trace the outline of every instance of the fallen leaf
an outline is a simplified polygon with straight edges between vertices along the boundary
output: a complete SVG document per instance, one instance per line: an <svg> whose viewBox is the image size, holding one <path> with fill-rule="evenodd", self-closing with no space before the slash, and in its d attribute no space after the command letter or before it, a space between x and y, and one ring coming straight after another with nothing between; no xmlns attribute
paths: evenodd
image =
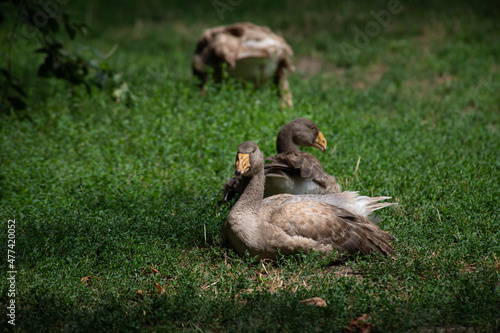
<svg viewBox="0 0 500 333"><path fill-rule="evenodd" d="M156 283L155 284L155 288L156 292L160 294L161 295L165 293L165 288L163 288L160 284Z"/></svg>
<svg viewBox="0 0 500 333"><path fill-rule="evenodd" d="M156 269L150 266L143 268L144 273L147 274L160 274L160 272Z"/></svg>
<svg viewBox="0 0 500 333"><path fill-rule="evenodd" d="M85 283L86 286L90 286L92 283L92 279L94 278L93 275L88 275L90 276L83 277L80 281L84 283Z"/></svg>
<svg viewBox="0 0 500 333"><path fill-rule="evenodd" d="M372 333L374 328L374 325L369 322L370 318L367 314L363 314L362 316L359 316L351 320L349 326L344 329L344 332L355 332L368 333Z"/></svg>
<svg viewBox="0 0 500 333"><path fill-rule="evenodd" d="M327 305L326 301L319 297L312 297L314 298L305 299L298 302L309 304L307 305L314 305L320 307L326 307Z"/></svg>
<svg viewBox="0 0 500 333"><path fill-rule="evenodd" d="M144 300L144 295L145 295L148 293L142 290L138 290L137 293L137 294L139 298L139 299Z"/></svg>

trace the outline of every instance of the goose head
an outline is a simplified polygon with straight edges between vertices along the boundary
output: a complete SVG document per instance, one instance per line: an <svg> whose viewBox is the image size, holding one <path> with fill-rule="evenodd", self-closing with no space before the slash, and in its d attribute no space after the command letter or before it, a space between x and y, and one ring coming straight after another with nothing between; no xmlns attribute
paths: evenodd
<svg viewBox="0 0 500 333"><path fill-rule="evenodd" d="M302 118L298 118L283 126L278 135L277 140L277 147L278 153L293 151L300 151L299 146L308 147L312 146L321 151L326 151L327 146L327 142L324 136L314 122L308 119Z"/></svg>
<svg viewBox="0 0 500 333"><path fill-rule="evenodd" d="M235 176L251 177L259 172L262 172L263 168L264 161L263 154L256 143L251 141L247 141L239 145L236 159L235 168L234 172Z"/></svg>

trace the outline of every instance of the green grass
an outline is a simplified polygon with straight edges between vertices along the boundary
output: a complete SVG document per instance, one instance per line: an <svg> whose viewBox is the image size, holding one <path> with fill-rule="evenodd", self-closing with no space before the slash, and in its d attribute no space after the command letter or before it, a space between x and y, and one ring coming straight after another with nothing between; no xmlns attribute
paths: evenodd
<svg viewBox="0 0 500 333"><path fill-rule="evenodd" d="M5 260L7 251L7 220L16 219L16 331L190 331L342 331L352 319L366 313L378 332L431 332L435 330L496 332L500 327L500 80L499 7L493 3L474 7L457 2L452 9L429 1L424 4L402 1L404 9L363 48L348 56L340 51L340 43L354 44L353 27L362 28L373 19L369 13L387 8L387 1L347 3L283 1L272 4L262 1L243 1L220 20L210 1L198 6L184 1L166 6L152 0L151 5L73 1L67 5L76 19L86 19L96 33L82 42L105 53L116 43L118 49L107 61L122 74L136 98L134 108L113 101L105 92L95 92L89 99L81 88L71 88L60 82L32 78L42 57L31 53L37 44L29 42L13 50L14 70L28 86L31 108L23 113L0 116L0 232ZM329 142L328 153L307 149L320 159L326 170L336 176L346 190L357 190L364 195L389 195L400 205L380 211L381 227L396 236L394 259L376 256L352 258L341 264L332 265L332 258L312 253L259 264L223 249L219 231L229 208L220 204L220 188L232 172L237 145L246 140L255 140L267 156L274 153L276 135L282 125L298 116L315 120ZM243 20L265 24L280 32L294 48L297 71L289 77L296 107L283 110L272 89L243 89L237 85L209 86L207 96L201 99L190 74L190 59L197 38L203 28ZM320 308L298 302L309 297L322 297L328 306ZM0 280L2 306L9 304L7 279ZM2 328L11 328L4 313L0 318ZM303 70L319 64L321 71ZM80 279L92 275L88 285ZM2 37L10 28L3 24ZM9 270L4 259L3 272Z"/></svg>

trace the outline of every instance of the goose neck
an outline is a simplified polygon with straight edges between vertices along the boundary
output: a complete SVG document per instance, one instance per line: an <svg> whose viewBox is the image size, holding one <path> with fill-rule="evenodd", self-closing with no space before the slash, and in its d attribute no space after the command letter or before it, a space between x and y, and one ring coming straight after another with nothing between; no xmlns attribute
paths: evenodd
<svg viewBox="0 0 500 333"><path fill-rule="evenodd" d="M300 151L300 149L298 145L293 141L293 133L285 128L278 134L277 141L277 150L278 154L280 153L294 151Z"/></svg>
<svg viewBox="0 0 500 333"><path fill-rule="evenodd" d="M264 195L265 176L263 168L259 173L251 177L244 191L234 206L233 209L234 212L241 212L247 215L254 214L258 214L262 204L263 195Z"/></svg>

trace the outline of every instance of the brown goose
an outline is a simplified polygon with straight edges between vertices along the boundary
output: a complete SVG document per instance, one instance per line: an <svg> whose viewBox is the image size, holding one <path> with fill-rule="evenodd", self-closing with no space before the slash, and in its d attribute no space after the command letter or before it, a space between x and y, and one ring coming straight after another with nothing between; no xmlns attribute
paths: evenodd
<svg viewBox="0 0 500 333"><path fill-rule="evenodd" d="M222 228L222 237L224 244L239 254L247 253L260 259L274 259L280 254L293 254L302 251L314 250L328 253L336 249L341 252L368 254L375 252L386 254L395 254L389 242L395 238L365 218L373 211L393 204L376 202L388 197L373 198L360 196L355 192L347 192L325 195L298 195L282 194L263 199L265 179L263 155L256 143L248 141L241 144L238 148L235 170L235 174L248 178L248 183L244 191L229 213Z"/></svg>
<svg viewBox="0 0 500 333"><path fill-rule="evenodd" d="M213 76L216 82L220 82L223 78L222 65L226 63L229 77L245 80L259 85L272 78L277 87L283 106L293 106L292 96L286 76L287 72L294 69L289 57L293 55L293 51L283 38L273 33L268 27L260 26L246 22L220 26L205 30L198 41L192 61L193 74L200 80L200 88L203 88L208 79L209 67L213 67Z"/></svg>
<svg viewBox="0 0 500 333"><path fill-rule="evenodd" d="M265 170L266 180L264 197L282 193L299 194L324 194L341 192L341 186L336 182L335 177L327 174L324 169L320 161L310 153L300 151L299 146L307 147L312 146L322 151L326 151L327 142L324 136L319 130L318 126L310 120L303 118L298 118L283 126L278 135L276 143L278 154L274 156L265 158L271 162L264 166ZM223 201L229 201L238 194L242 193L245 186L244 179L240 176L236 176L228 180L223 189L224 193L224 197Z"/></svg>

